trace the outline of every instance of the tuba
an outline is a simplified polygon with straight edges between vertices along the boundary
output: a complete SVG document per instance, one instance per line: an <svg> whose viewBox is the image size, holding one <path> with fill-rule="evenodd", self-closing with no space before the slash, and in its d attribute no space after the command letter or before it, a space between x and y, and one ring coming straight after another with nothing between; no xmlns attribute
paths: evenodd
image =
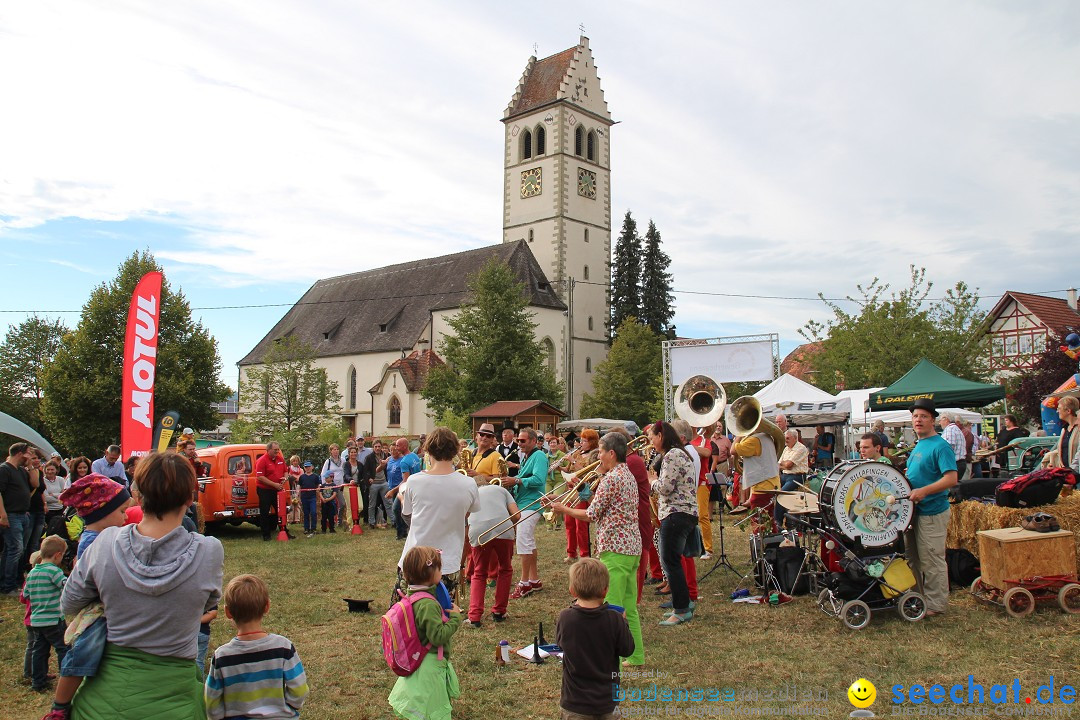
<svg viewBox="0 0 1080 720"><path fill-rule="evenodd" d="M457 458L457 470L471 470L473 457L472 451L467 446L466 448L461 449Z"/></svg>
<svg viewBox="0 0 1080 720"><path fill-rule="evenodd" d="M681 418L686 421L694 428L706 428L712 425L724 414L727 403L726 392L722 386L707 375L694 375L679 385L675 392L674 401L674 412Z"/></svg>
<svg viewBox="0 0 1080 720"><path fill-rule="evenodd" d="M736 399L725 411L725 421L728 429L737 437L751 436L759 432L766 432L773 442L778 457L783 452L785 447L784 433L777 425L763 416L760 402L752 396L747 395Z"/></svg>

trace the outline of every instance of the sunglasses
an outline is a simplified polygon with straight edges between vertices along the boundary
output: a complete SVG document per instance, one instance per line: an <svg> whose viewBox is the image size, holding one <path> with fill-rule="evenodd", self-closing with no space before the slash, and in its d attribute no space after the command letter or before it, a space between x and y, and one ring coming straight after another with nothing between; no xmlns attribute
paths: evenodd
<svg viewBox="0 0 1080 720"><path fill-rule="evenodd" d="M484 431L480 431L479 430L478 435L486 437L495 437L495 433L493 432Z"/></svg>

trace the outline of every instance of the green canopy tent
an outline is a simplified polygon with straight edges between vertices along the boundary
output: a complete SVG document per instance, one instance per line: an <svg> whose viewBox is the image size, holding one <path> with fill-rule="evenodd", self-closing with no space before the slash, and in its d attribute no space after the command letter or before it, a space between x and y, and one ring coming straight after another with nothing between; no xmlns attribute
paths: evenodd
<svg viewBox="0 0 1080 720"><path fill-rule="evenodd" d="M884 410L907 409L916 399L925 398L932 399L937 407L980 407L1004 398L1005 391L1002 385L982 383L961 379L943 370L924 357L917 365L890 386L870 394L869 405L871 410Z"/></svg>

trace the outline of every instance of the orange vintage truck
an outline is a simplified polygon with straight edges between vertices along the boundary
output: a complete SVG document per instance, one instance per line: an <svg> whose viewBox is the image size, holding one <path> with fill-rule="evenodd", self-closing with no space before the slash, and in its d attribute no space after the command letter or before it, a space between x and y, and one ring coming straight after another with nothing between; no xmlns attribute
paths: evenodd
<svg viewBox="0 0 1080 720"><path fill-rule="evenodd" d="M246 520L258 524L259 505L256 489L255 463L265 452L265 446L258 444L233 444L198 449L197 455L200 462L208 466L208 474L200 479L199 501L202 507L204 520L208 524L223 522L238 525Z"/></svg>

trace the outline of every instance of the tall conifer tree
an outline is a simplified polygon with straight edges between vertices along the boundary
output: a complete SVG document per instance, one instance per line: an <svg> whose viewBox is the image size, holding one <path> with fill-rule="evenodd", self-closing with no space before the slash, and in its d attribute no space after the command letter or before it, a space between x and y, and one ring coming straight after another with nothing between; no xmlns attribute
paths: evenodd
<svg viewBox="0 0 1080 720"><path fill-rule="evenodd" d="M673 339L675 329L671 322L675 312L672 306L674 298L671 290L673 276L668 270L672 259L661 249L661 236L654 223L650 220L644 243L642 282L641 321L658 334Z"/></svg>
<svg viewBox="0 0 1080 720"><path fill-rule="evenodd" d="M628 317L640 317L642 298L642 255L641 238L637 231L636 221L632 217L628 210L625 215L622 230L615 246L611 270L611 317L608 324L612 340L618 329Z"/></svg>

